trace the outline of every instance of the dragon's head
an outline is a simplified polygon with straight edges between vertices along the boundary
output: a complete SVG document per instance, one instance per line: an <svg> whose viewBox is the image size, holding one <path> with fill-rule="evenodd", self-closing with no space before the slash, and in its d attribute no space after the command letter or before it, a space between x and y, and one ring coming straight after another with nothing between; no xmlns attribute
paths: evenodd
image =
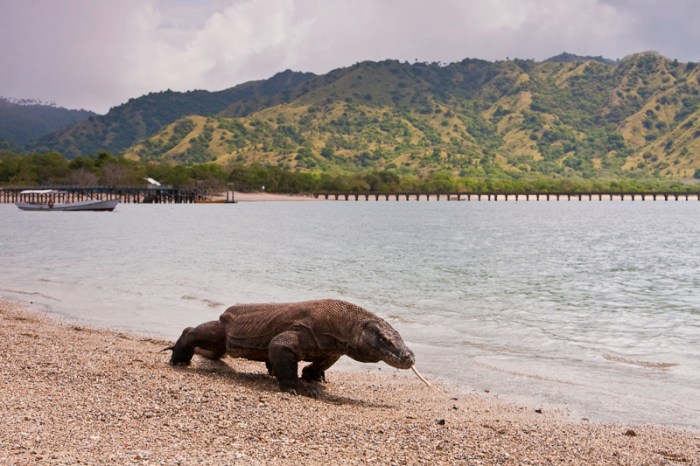
<svg viewBox="0 0 700 466"><path fill-rule="evenodd" d="M415 358L414 353L407 347L400 335L393 327L383 320L378 319L366 322L362 324L354 342L352 350L347 354L352 358L362 362L374 362L383 361L393 367L400 369L409 369L415 364Z"/></svg>

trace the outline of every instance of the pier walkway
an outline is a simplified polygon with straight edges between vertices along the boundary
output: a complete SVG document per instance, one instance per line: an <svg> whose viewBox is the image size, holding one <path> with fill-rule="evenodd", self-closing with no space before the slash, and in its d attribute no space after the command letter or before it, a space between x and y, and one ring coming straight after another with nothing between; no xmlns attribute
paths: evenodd
<svg viewBox="0 0 700 466"><path fill-rule="evenodd" d="M380 201L401 200L430 201L431 199L449 201L529 201L534 200L538 201L583 200L644 200L676 200L700 200L700 193L645 192L581 193L558 192L554 193L467 193L463 192L445 193L410 192L321 192L313 194L317 198L339 201Z"/></svg>
<svg viewBox="0 0 700 466"><path fill-rule="evenodd" d="M664 192L615 192L607 193L589 192L517 193L513 192L489 193L450 192L446 193L428 192L318 192L312 194L316 199L334 201L513 201L565 201L641 200L666 201L673 200L700 201L700 192L690 193ZM226 191L226 200L214 200L208 190L196 189L114 187L95 186L87 187L46 186L38 187L0 187L0 203L31 202L42 203L50 201L63 203L83 201L89 199L101 200L118 199L123 203L197 203L218 202L235 203L232 190ZM56 191L49 194L41 193L22 193L26 190L49 190Z"/></svg>
<svg viewBox="0 0 700 466"><path fill-rule="evenodd" d="M50 199L59 203L77 202L90 199L101 200L119 199L121 203L194 203L207 198L195 189L187 190L171 188L144 188L91 186L87 187L75 186L47 186L35 187L0 187L0 203L30 202L43 203ZM50 194L41 193L22 193L26 190L55 190Z"/></svg>

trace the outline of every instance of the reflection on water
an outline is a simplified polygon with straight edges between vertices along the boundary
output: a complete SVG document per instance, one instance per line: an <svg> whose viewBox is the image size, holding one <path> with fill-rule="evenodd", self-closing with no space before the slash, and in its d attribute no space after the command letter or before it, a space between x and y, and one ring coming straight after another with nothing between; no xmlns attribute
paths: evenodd
<svg viewBox="0 0 700 466"><path fill-rule="evenodd" d="M2 280L0 296L35 300L72 319L175 338L183 327L216 318L228 305L241 302L286 301L333 297L359 303L390 320L412 346L424 373L460 384L465 389L487 390L534 403L561 406L590 419L672 423L700 428L700 227L699 202L575 202L400 202L240 203L236 205L121 205L115 213L31 213L0 204L1 261L11 273Z"/></svg>

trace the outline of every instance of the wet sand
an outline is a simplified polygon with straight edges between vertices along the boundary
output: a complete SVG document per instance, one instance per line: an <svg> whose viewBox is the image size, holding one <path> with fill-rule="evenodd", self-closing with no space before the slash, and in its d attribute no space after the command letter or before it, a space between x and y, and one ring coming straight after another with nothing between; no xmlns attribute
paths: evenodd
<svg viewBox="0 0 700 466"><path fill-rule="evenodd" d="M218 364L196 357L189 368L172 368L167 364L168 354L159 351L172 342L59 322L16 303L0 301L0 413L0 464L189 464L507 464L627 464L700 464L700 433L655 426L596 424L569 418L563 413L508 404L487 393L460 394L444 385L439 392L429 390L408 371L347 372L332 368L318 400L279 392L275 380L267 375L263 364L228 358Z"/></svg>

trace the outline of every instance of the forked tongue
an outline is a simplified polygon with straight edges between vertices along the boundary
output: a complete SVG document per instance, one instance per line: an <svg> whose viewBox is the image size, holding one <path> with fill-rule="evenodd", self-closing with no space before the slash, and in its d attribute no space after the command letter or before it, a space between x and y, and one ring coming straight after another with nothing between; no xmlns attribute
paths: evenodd
<svg viewBox="0 0 700 466"><path fill-rule="evenodd" d="M436 388L421 375L416 368L414 364L412 367L411 365L411 369L421 381L433 390L436 390Z"/></svg>

